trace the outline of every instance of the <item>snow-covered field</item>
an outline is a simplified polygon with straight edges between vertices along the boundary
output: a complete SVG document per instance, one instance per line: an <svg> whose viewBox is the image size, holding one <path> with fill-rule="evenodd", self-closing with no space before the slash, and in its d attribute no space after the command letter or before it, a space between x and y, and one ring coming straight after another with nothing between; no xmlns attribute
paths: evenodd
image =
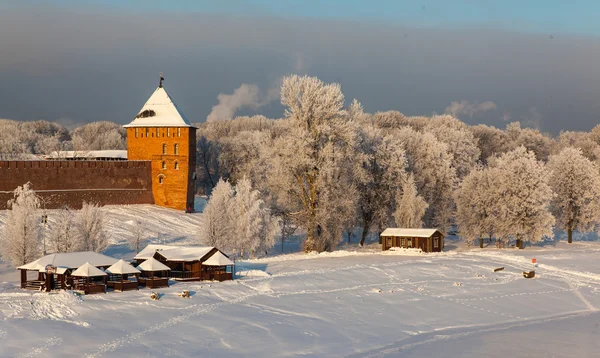
<svg viewBox="0 0 600 358"><path fill-rule="evenodd" d="M376 244L361 250L349 245L340 251L322 254L287 254L238 263L239 278L231 283L174 283L170 288L157 290L162 296L158 302L150 300L150 290L92 295L79 298L66 292L38 293L17 289L18 273L6 264L0 264L0 357L184 357L195 356L218 357L272 357L289 356L336 357L531 357L595 357L600 349L600 313L600 265L596 262L600 251L600 242L585 242L529 247L525 250L485 248L465 249L462 243L449 241L446 246L449 251L441 254L424 254L411 250L381 253ZM142 215L145 224L164 242L192 243L201 214L185 214L166 209L143 205L111 208L109 216L114 243L107 253L128 258L134 255L118 238L128 234L129 222ZM531 269L531 257L536 257L539 265L535 279L525 279L520 272ZM191 290L192 298L184 299L176 295L184 289ZM494 273L493 269L502 265L506 270Z"/></svg>

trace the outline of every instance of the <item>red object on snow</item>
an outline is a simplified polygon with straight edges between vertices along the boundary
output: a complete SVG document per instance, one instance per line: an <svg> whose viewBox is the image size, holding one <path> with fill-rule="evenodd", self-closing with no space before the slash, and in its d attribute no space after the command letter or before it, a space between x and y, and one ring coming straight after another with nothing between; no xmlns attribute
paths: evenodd
<svg viewBox="0 0 600 358"><path fill-rule="evenodd" d="M536 258L532 258L532 262L534 265L537 261Z"/></svg>

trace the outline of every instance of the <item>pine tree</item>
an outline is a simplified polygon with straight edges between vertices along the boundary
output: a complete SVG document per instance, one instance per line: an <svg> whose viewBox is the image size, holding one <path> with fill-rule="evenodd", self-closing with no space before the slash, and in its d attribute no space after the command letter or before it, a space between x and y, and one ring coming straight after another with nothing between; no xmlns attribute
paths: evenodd
<svg viewBox="0 0 600 358"><path fill-rule="evenodd" d="M29 182L14 190L14 198L9 201L9 207L3 233L0 237L1 243L0 248L3 260L11 262L15 266L23 265L38 258L41 253L41 222L39 212L40 204L40 200L31 187Z"/></svg>

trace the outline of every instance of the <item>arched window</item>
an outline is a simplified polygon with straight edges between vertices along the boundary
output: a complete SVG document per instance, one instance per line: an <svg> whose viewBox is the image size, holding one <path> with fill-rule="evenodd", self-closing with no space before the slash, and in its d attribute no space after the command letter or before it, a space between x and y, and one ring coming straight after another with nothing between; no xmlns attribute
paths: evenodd
<svg viewBox="0 0 600 358"><path fill-rule="evenodd" d="M156 137L159 137L160 135L160 131L158 127L156 129Z"/></svg>
<svg viewBox="0 0 600 358"><path fill-rule="evenodd" d="M162 154L165 155L167 154L167 144L163 144L162 149Z"/></svg>
<svg viewBox="0 0 600 358"><path fill-rule="evenodd" d="M139 128L135 128L135 137L138 138L139 136Z"/></svg>
<svg viewBox="0 0 600 358"><path fill-rule="evenodd" d="M159 184L163 184L164 182L164 176L160 175L158 178L158 180Z"/></svg>
<svg viewBox="0 0 600 358"><path fill-rule="evenodd" d="M165 170L167 169L167 165L165 161L163 161L162 164L162 169Z"/></svg>
<svg viewBox="0 0 600 358"><path fill-rule="evenodd" d="M179 170L179 163L176 161L174 164L174 168L175 170Z"/></svg>
<svg viewBox="0 0 600 358"><path fill-rule="evenodd" d="M177 155L178 155L178 151L179 147L178 144L174 144L174 154Z"/></svg>
<svg viewBox="0 0 600 358"><path fill-rule="evenodd" d="M149 134L149 128L146 128L146 132L145 136L147 139L150 135Z"/></svg>
<svg viewBox="0 0 600 358"><path fill-rule="evenodd" d="M181 137L181 128L177 128L177 136L180 137Z"/></svg>
<svg viewBox="0 0 600 358"><path fill-rule="evenodd" d="M170 137L170 128L167 128L167 137Z"/></svg>

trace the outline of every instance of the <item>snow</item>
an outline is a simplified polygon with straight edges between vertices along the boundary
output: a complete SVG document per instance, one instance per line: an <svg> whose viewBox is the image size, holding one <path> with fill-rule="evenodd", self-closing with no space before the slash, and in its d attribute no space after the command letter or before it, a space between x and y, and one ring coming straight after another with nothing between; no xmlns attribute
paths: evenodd
<svg viewBox="0 0 600 358"><path fill-rule="evenodd" d="M152 111L155 113L153 116L136 118L130 123L123 127L193 127L185 116L184 116L176 105L172 100L163 87L158 87L139 112L140 114L145 111Z"/></svg>
<svg viewBox="0 0 600 358"><path fill-rule="evenodd" d="M85 252L61 253L47 255L39 259L18 268L30 270L44 270L47 265L51 265L57 267L62 267L74 269L78 268L86 263L90 263L94 266L108 266L117 262L118 260L114 258L94 252L89 251Z"/></svg>
<svg viewBox="0 0 600 358"><path fill-rule="evenodd" d="M79 158L93 159L98 158L108 158L121 159L125 160L128 158L128 154L127 150L105 150L87 151L54 151L47 155L43 157L46 159L56 159Z"/></svg>
<svg viewBox="0 0 600 358"><path fill-rule="evenodd" d="M116 263L108 268L107 268L106 272L113 274L136 274L140 273L140 271L132 266L132 265L128 263L121 259Z"/></svg>
<svg viewBox="0 0 600 358"><path fill-rule="evenodd" d="M84 264L76 270L72 272L71 276L82 277L92 277L107 276L107 274L103 271L90 264L91 263L87 262Z"/></svg>
<svg viewBox="0 0 600 358"><path fill-rule="evenodd" d="M0 356L123 357L201 356L224 357L294 356L401 357L445 356L451 357L558 356L593 356L600 347L597 337L600 301L600 271L596 258L600 251L600 242L585 242L529 247L525 250L485 248L465 249L464 244L451 241L446 245L454 251L431 255L410 250L381 252L370 248L320 254L294 254L237 262L237 280L225 282L173 282L171 287L160 289L161 300L152 302L149 289L77 297L67 292L51 293L30 292L17 288L18 273L4 264L0 264L0 287ZM535 279L524 279L520 272L531 269L533 256L539 263ZM177 296L183 290L190 290L191 299ZM493 269L501 266L506 270L494 273Z"/></svg>
<svg viewBox="0 0 600 358"><path fill-rule="evenodd" d="M162 271L168 271L172 270L170 268L159 261L152 257L137 266L137 270L149 272Z"/></svg>
<svg viewBox="0 0 600 358"><path fill-rule="evenodd" d="M418 237L427 238L432 236L438 229L427 229L405 228L387 228L382 232L381 236L393 236Z"/></svg>
<svg viewBox="0 0 600 358"><path fill-rule="evenodd" d="M224 255L220 252L217 252L214 254L208 259L202 263L202 265L211 266L228 266L233 265L235 264Z"/></svg>

